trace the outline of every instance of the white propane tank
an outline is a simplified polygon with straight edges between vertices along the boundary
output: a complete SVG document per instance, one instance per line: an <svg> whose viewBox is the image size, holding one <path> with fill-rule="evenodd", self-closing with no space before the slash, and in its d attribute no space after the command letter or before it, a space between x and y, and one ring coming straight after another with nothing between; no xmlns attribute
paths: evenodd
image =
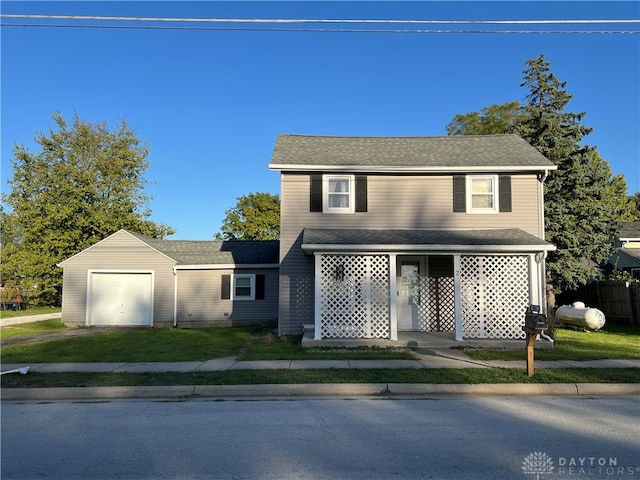
<svg viewBox="0 0 640 480"><path fill-rule="evenodd" d="M595 308L587 308L583 302L576 302L569 306L565 305L558 308L555 314L556 319L566 325L571 325L594 331L603 327L605 323L605 316L603 312Z"/></svg>

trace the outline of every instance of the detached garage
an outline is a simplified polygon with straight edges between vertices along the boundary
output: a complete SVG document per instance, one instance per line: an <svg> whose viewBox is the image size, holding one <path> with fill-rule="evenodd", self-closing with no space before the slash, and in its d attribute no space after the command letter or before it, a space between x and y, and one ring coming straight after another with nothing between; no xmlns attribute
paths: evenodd
<svg viewBox="0 0 640 480"><path fill-rule="evenodd" d="M279 246L277 241L189 241L153 239L130 231L121 230L59 264L63 269L63 291L62 314L63 323L73 326L89 326L190 327L246 325L276 320L278 309L278 256Z"/></svg>
<svg viewBox="0 0 640 480"><path fill-rule="evenodd" d="M122 326L153 326L153 272L89 271L87 307L87 326L96 326L113 325Z"/></svg>

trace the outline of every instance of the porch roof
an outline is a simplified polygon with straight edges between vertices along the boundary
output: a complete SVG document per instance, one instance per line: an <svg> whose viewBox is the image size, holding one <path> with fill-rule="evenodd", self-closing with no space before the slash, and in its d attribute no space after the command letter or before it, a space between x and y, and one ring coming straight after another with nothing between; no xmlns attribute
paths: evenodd
<svg viewBox="0 0 640 480"><path fill-rule="evenodd" d="M555 246L519 229L475 229L453 230L438 229L422 230L334 229L304 228L302 246L303 251L308 254L316 252L344 252L348 251L359 252L394 252L407 251L411 252L506 253L529 253L556 250Z"/></svg>

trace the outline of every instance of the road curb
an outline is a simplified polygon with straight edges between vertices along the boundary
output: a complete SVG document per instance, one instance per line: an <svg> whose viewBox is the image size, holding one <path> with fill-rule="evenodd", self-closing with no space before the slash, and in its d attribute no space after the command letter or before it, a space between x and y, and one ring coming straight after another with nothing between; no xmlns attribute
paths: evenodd
<svg viewBox="0 0 640 480"><path fill-rule="evenodd" d="M241 397L344 396L463 395L640 395L640 384L601 383L589 384L391 384L373 384L347 383L345 384L297 384L233 385L170 386L94 387L44 388L10 388L1 390L1 401L98 400L149 398L222 398Z"/></svg>

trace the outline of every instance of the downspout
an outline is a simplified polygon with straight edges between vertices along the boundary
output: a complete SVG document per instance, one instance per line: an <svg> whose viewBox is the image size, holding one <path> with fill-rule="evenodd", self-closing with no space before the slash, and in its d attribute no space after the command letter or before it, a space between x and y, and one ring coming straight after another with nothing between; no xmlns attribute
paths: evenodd
<svg viewBox="0 0 640 480"><path fill-rule="evenodd" d="M542 216L541 229L541 238L545 241L545 219L544 204L545 206L544 199L544 184L549 174L549 170L545 169L542 173L538 174L538 180L540 183L541 193L540 191L541 205Z"/></svg>
<svg viewBox="0 0 640 480"><path fill-rule="evenodd" d="M549 174L549 170L545 169L542 174L538 174L538 179L540 183L541 213L542 211L541 232L541 238L546 241L545 216L544 186L544 184ZM543 310L549 317L547 297L546 272L546 259L548 255L547 249L543 253L542 259L540 263L540 273L542 281L542 300Z"/></svg>
<svg viewBox="0 0 640 480"><path fill-rule="evenodd" d="M174 279L174 291L173 312L173 328L177 328L177 270L175 264L172 268Z"/></svg>

